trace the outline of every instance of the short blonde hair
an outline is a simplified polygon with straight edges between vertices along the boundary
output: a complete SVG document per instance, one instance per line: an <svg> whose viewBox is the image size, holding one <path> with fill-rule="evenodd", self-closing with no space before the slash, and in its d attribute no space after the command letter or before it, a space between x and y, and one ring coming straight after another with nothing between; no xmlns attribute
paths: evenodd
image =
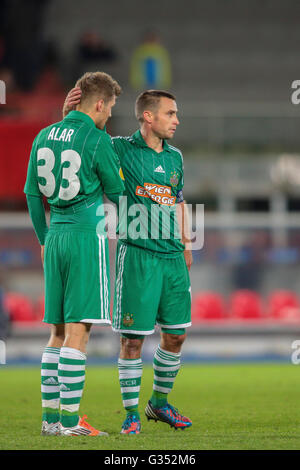
<svg viewBox="0 0 300 470"><path fill-rule="evenodd" d="M82 93L81 96L81 104L89 100L93 97L99 97L99 99L103 99L105 103L111 100L114 96L118 96L121 94L122 90L120 86L117 81L112 78L109 74L102 72L99 71L95 72L88 72L83 75L80 79L78 79L75 86L80 88Z"/></svg>

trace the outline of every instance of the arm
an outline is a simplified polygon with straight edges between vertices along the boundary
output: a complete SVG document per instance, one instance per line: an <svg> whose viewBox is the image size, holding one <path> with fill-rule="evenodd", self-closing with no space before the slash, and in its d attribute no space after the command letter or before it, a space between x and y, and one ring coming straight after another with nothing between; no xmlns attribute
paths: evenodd
<svg viewBox="0 0 300 470"><path fill-rule="evenodd" d="M73 87L69 92L66 97L63 107L63 118L71 111L75 109L76 107L80 102L81 96L81 89L78 87Z"/></svg>
<svg viewBox="0 0 300 470"><path fill-rule="evenodd" d="M104 192L110 200L118 205L119 200L119 196L121 196L125 190L123 173L120 164L119 159L112 144L112 139L108 134L104 134L101 141L102 145L99 151L97 162L97 172L102 183Z"/></svg>
<svg viewBox="0 0 300 470"><path fill-rule="evenodd" d="M186 263L188 270L190 270L193 260L191 248L190 227L189 216L187 208L184 201L176 204L176 209L179 226L181 237L181 243L185 246L184 255Z"/></svg>
<svg viewBox="0 0 300 470"><path fill-rule="evenodd" d="M42 264L44 261L44 249L45 239L48 231L48 227L46 222L45 211L43 202L42 197L29 195L27 194L26 196L29 213L33 224L34 229L38 239L41 246L41 254Z"/></svg>
<svg viewBox="0 0 300 470"><path fill-rule="evenodd" d="M28 166L27 175L24 191L26 195L27 203L29 212L34 228L36 234L41 245L41 253L42 263L44 260L44 247L45 239L48 229L46 222L45 213L43 202L42 195L39 189L36 164L37 142L39 138L40 133L34 140L31 152Z"/></svg>

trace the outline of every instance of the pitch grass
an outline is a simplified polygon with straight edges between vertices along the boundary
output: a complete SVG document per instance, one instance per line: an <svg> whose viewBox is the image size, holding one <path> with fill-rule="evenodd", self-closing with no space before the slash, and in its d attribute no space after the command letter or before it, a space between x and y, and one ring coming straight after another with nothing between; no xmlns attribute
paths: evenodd
<svg viewBox="0 0 300 470"><path fill-rule="evenodd" d="M176 430L163 423L146 420L143 411L151 392L153 371L151 367L144 367L140 405L142 420L142 433L137 436L128 436L120 435L121 424L124 418L118 383L117 367L88 367L84 394L81 405L82 414L87 414L91 424L109 433L109 437L94 438L84 437L40 437L40 377L38 368L12 368L0 366L0 401L1 405L0 422L0 449L13 450L29 449L42 450L78 450L93 449L116 450L169 450L270 449L300 449L300 420L299 413L300 369L293 365L260 364L256 365L184 365L177 379L175 389L170 395L170 402L193 420L193 426L186 431Z"/></svg>

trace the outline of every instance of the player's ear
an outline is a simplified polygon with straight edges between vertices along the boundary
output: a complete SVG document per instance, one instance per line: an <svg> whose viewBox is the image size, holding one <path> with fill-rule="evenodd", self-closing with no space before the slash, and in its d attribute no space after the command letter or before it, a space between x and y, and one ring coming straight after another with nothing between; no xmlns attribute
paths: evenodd
<svg viewBox="0 0 300 470"><path fill-rule="evenodd" d="M153 116L151 111L144 111L143 114L144 121L148 123L149 124L153 123L152 122L152 120Z"/></svg>
<svg viewBox="0 0 300 470"><path fill-rule="evenodd" d="M105 100L101 99L99 100L98 100L96 104L96 108L97 112L102 112L104 107L104 101Z"/></svg>

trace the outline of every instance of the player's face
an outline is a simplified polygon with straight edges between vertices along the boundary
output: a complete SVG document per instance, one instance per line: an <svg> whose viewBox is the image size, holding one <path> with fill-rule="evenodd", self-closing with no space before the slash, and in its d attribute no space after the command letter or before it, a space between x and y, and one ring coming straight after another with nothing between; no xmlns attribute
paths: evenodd
<svg viewBox="0 0 300 470"><path fill-rule="evenodd" d="M160 99L158 110L154 114L154 118L151 126L153 131L159 138L164 139L169 139L173 137L179 122L177 115L178 110L176 102L174 100L164 97Z"/></svg>
<svg viewBox="0 0 300 470"><path fill-rule="evenodd" d="M104 101L103 103L97 124L96 124L98 128L103 129L108 119L111 117L112 113L112 107L115 105L116 101L116 97L114 96L111 100L106 103Z"/></svg>

